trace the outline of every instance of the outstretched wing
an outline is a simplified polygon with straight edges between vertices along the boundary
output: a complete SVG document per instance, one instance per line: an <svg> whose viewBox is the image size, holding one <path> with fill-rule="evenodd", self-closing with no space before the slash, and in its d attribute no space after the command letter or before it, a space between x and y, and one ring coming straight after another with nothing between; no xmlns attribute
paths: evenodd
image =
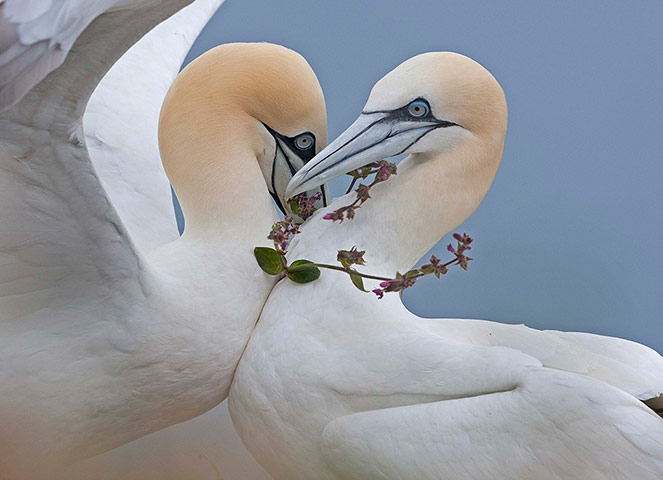
<svg viewBox="0 0 663 480"><path fill-rule="evenodd" d="M162 166L159 153L157 136L159 112L167 91L178 72L187 53L199 33L224 0L198 0L157 26L125 53L103 78L91 97L86 109L83 121L86 142L92 162L104 188L133 240L141 251L148 251L173 240L179 236L173 208L170 185Z"/></svg>
<svg viewBox="0 0 663 480"><path fill-rule="evenodd" d="M5 0L0 9L0 111L12 106L50 73L62 64L79 36L97 16L121 3L121 0L103 0L99 1L73 0L60 1L48 0Z"/></svg>
<svg viewBox="0 0 663 480"><path fill-rule="evenodd" d="M23 325L32 315L51 319L57 311L74 315L83 303L92 299L117 305L131 304L137 295L145 295L149 288L149 276L144 273L144 262L104 190L86 149L82 125L83 111L92 92L114 62L153 26L188 4L188 0L143 0L112 9L98 16L79 37L61 67L51 73L13 107L0 115L0 320L21 319ZM63 2L71 7L81 2Z"/></svg>
<svg viewBox="0 0 663 480"><path fill-rule="evenodd" d="M329 423L323 431L321 448L331 469L341 478L377 479L381 480L402 478L464 480L562 480L575 479L654 480L663 478L663 420L633 397L605 383L583 376L533 366L523 377L521 384L514 390L470 397L366 411L341 417Z"/></svg>

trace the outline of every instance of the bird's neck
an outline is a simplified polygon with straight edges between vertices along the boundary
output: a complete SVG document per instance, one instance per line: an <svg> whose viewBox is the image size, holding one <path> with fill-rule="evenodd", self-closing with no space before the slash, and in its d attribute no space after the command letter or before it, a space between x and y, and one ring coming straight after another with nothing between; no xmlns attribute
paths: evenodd
<svg viewBox="0 0 663 480"><path fill-rule="evenodd" d="M236 136L226 135L225 141L218 144L195 145L187 153L186 163L196 165L196 172L187 172L186 182L172 182L182 208L185 222L184 237L199 243L214 243L220 240L233 242L254 241L267 235L272 224L278 217L253 148L241 144ZM229 144L228 139L233 139L237 144Z"/></svg>
<svg viewBox="0 0 663 480"><path fill-rule="evenodd" d="M253 247L272 245L267 238L273 223L279 218L252 148L244 148L239 141L241 137L230 135L225 137L234 140L235 146L220 145L210 141L197 143L188 150L188 156L178 160L177 169L182 165L196 165L196 172L174 170L171 158L170 171L178 173L173 185L181 205L185 222L184 232L180 238L158 249L150 258L152 266L164 277L172 278L179 289L192 289L202 296L209 295L214 306L214 297L220 286L226 285L235 273L238 277L233 283L248 290L254 288L262 293L256 282L268 289L267 282L262 282L262 273L255 262L253 255ZM200 297L195 302L204 302Z"/></svg>
<svg viewBox="0 0 663 480"><path fill-rule="evenodd" d="M176 186L185 218L185 232L179 239L156 250L148 259L150 267L154 269L156 286L148 295L159 314L159 321L146 326L142 337L150 340L147 355L157 352L164 356L146 362L144 378L162 378L160 390L155 393L148 383L131 387L135 397L141 396L149 400L144 415L134 407L132 416L147 432L162 428L166 422L181 421L195 416L216 405L227 395L233 373L262 307L277 278L269 276L260 270L253 255L254 246L271 244L267 238L272 224L278 217L255 156L243 149L216 149L207 142L206 148L194 147L182 161L196 165L198 169L187 184L180 175ZM133 362L144 362L138 354Z"/></svg>
<svg viewBox="0 0 663 480"><path fill-rule="evenodd" d="M292 259L314 252L324 258L309 258L314 261L335 263L336 249L348 249L354 245L360 250L366 250L366 266L360 269L377 275L393 276L396 271L403 273L409 269L446 234L453 230L474 212L487 192L493 180L502 150L502 140L489 146L470 136L464 142L442 155L411 155L400 163L397 175L371 189L371 198L358 210L353 220L344 220L341 224L321 219L323 214L350 203L354 198L354 193L338 199L313 219L310 230L305 223L301 237L291 251Z"/></svg>

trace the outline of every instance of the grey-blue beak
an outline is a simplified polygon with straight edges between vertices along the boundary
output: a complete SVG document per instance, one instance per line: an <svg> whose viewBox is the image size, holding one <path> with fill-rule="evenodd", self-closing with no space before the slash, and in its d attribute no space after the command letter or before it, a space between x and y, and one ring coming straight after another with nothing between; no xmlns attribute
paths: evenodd
<svg viewBox="0 0 663 480"><path fill-rule="evenodd" d="M307 164L313 154L307 155L293 147L291 139L280 134L267 127L274 137L276 144L276 150L272 168L270 192L276 204L284 214L291 214L285 207L287 197L285 194L286 187L295 174ZM315 202L315 207L320 208L326 206L328 202L328 192L325 185L320 184L310 189L301 190L306 192L309 198L319 194L321 199Z"/></svg>
<svg viewBox="0 0 663 480"><path fill-rule="evenodd" d="M431 131L442 126L441 121L434 118L429 120L411 121L395 118L392 112L374 112L372 113L362 113L352 125L293 176L286 189L285 197L290 198L298 194L328 182L336 177L367 164L404 153L421 138Z"/></svg>

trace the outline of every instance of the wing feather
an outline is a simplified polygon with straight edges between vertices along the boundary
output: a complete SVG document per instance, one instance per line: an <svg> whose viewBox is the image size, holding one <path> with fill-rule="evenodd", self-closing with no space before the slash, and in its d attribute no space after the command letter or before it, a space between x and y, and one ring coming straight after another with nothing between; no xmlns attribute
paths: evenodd
<svg viewBox="0 0 663 480"><path fill-rule="evenodd" d="M120 3L120 0L108 0L89 2L82 0L69 0L60 2L29 0L6 0L0 8L0 28L3 32L0 44L0 111L10 107L17 102L52 71L59 67L64 61L73 44L83 31L97 16Z"/></svg>
<svg viewBox="0 0 663 480"><path fill-rule="evenodd" d="M21 318L26 321L28 315L53 318L55 310L69 309L73 311L84 302L112 300L120 305L137 295L144 295L149 277L145 263L113 206L106 195L87 152L82 126L82 116L87 100L99 81L121 54L156 24L187 4L188 0L171 0L162 2L142 2L102 14L82 33L62 66L50 74L13 107L0 115L0 292L0 320Z"/></svg>
<svg viewBox="0 0 663 480"><path fill-rule="evenodd" d="M463 480L565 480L574 479L655 480L663 477L663 421L634 398L605 383L583 376L541 368L533 368L516 390L472 397L361 412L338 418L328 424L322 433L322 448L330 468L338 474L338 478L387 479L401 478Z"/></svg>
<svg viewBox="0 0 663 480"><path fill-rule="evenodd" d="M549 330L540 331L521 325L513 325L481 320L459 319L427 319L423 322L432 331L444 337L467 343L490 346L504 346L519 350L540 360L544 366L597 378L623 390L641 400L653 399L663 392L663 357L652 349L634 342L618 338L579 332L564 332Z"/></svg>
<svg viewBox="0 0 663 480"><path fill-rule="evenodd" d="M161 164L157 137L159 113L163 100L185 57L199 33L224 0L198 0L153 29L122 56L101 81L87 105L83 123L87 145L94 166L108 195L135 243L141 251L148 251L176 239L179 235L175 218L169 182Z"/></svg>

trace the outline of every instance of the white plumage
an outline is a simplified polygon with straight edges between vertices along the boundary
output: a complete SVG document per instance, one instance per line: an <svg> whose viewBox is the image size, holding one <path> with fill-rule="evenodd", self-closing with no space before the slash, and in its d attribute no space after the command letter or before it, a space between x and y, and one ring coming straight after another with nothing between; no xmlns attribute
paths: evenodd
<svg viewBox="0 0 663 480"><path fill-rule="evenodd" d="M50 0L6 0L2 5L2 14L0 18L2 37L0 43L0 110L11 107L51 72L58 68L64 61L82 32L102 13L117 10L138 15L150 10L139 19L128 15L124 18L130 21L125 25L128 45L140 37L140 30L151 27L191 2L191 0L167 1L159 9L156 0L106 0L91 2L83 0L54 1ZM115 34L110 31L109 41ZM216 2L217 6L222 2Z"/></svg>
<svg viewBox="0 0 663 480"><path fill-rule="evenodd" d="M118 58L151 28L189 3L185 0L101 2L8 2L2 4L3 22L13 24L12 36L3 38L0 66L2 106L13 106L0 115L0 471L5 478L48 477L63 466L205 412L225 399L235 367L274 280L259 270L251 253L278 217L264 179L284 161L286 180L303 160L282 150L262 122L285 135L295 135L297 127L317 133L318 149L326 144L324 101L313 72L302 57L284 48L265 44L239 44L220 47L187 68L190 89L170 92L170 106L161 120L183 126L183 136L167 148L187 148L186 155L166 152L178 186L185 191L187 228L181 238L177 233L168 179L160 162L156 133L161 104L193 40L223 0L198 0L158 26L115 63ZM189 103L210 92L206 74L230 76L224 86L247 85L245 78L234 78L232 67L267 70L256 94L264 102L252 111L260 120L232 103L223 103L224 124L208 112L197 117L180 113L184 96ZM280 122L269 99L290 95L295 88L309 116L301 115L294 107L278 110L288 121ZM285 86L269 84L278 76L298 78ZM201 194L198 205L186 195L188 189ZM251 127L240 132L223 129L227 125ZM213 143L217 137L231 138L231 143ZM220 103L224 101L223 91L213 93ZM213 127L215 137L202 134ZM167 141L180 131L169 130Z"/></svg>
<svg viewBox="0 0 663 480"><path fill-rule="evenodd" d="M202 410L147 417L129 406L137 401L150 411L150 398L140 401L140 385L151 382L150 367L159 363L159 351L150 352L141 321L150 312L155 284L143 252L130 238L126 226L147 238L169 227L170 239L177 236L172 209L168 218L166 205L170 200L169 184L160 165L154 169L159 157L155 130L145 137L143 149L133 152L134 144L114 144L112 136L139 134L156 125L160 103L180 65L166 65L158 72L167 76L150 91L155 101L139 112L124 111L115 98L125 96L138 103L144 99L126 88L119 92L103 82L92 102L93 115L98 111L123 122L107 126L101 121L86 122L100 171L95 171L89 159L82 127L82 114L92 90L120 54L151 27L189 2L130 4L126 9L100 16L81 37L66 63L30 92L20 103L1 115L2 150L0 228L0 309L2 320L2 398L0 408L2 427L2 471L17 476L102 451L171 423L188 418ZM7 21L17 22L18 41L3 51L4 58L13 51L23 51L22 60L34 62L14 68L14 61L3 65L4 105L11 105L60 62L80 33L98 14L116 5L94 2L94 8L77 9L77 2L61 2L42 12L46 2L7 2L2 7ZM172 43L173 62L181 62L195 36L221 2L202 1L161 27L174 32L190 29L189 37ZM103 188L98 175L113 173L133 187L121 193L113 189L114 177L107 175L109 192L124 199L126 210L143 210L168 221L152 231L151 225L130 220L125 227ZM140 351L143 369L132 369L127 360ZM113 169L103 154L113 148L120 158ZM111 84L124 67L121 61L107 79ZM138 197L143 182L156 188L145 190L148 202ZM143 56L148 56L154 45L145 40ZM152 72L142 71L148 82Z"/></svg>
<svg viewBox="0 0 663 480"><path fill-rule="evenodd" d="M577 333L541 332L523 327L468 320L424 320L409 313L394 293L381 300L355 289L345 274L323 270L320 280L301 286L285 279L273 289L235 374L229 401L232 419L248 449L276 479L443 479L447 480L542 479L657 479L663 477L663 420L641 401L663 392L663 359L647 347L617 339ZM473 212L489 188L500 161L506 127L506 104L500 86L485 69L463 56L449 53L430 53L411 58L377 83L358 120L293 177L287 193L294 194L372 161L404 152L410 154L399 166L398 175L374 188L354 219L332 224L323 215L353 201L346 195L310 219L294 242L288 258L334 264L336 248L366 250L366 272L384 276L406 271L443 236Z"/></svg>

